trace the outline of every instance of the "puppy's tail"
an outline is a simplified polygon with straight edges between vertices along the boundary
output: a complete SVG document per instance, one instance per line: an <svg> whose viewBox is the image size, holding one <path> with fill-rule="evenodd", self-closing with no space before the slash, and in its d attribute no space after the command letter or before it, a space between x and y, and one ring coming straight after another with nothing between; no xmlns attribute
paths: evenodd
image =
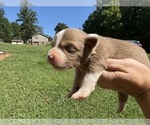
<svg viewBox="0 0 150 125"><path fill-rule="evenodd" d="M128 95L124 94L125 93L118 92L119 103L117 113L120 113L124 111L125 109L126 103L128 99Z"/></svg>

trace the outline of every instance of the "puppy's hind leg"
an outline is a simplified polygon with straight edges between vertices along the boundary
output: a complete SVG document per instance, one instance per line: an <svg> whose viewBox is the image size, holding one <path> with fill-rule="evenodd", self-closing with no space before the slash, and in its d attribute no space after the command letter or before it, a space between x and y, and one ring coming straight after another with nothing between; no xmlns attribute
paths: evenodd
<svg viewBox="0 0 150 125"><path fill-rule="evenodd" d="M119 103L117 113L120 113L124 111L126 103L128 99L128 95L124 94L125 93L118 92Z"/></svg>

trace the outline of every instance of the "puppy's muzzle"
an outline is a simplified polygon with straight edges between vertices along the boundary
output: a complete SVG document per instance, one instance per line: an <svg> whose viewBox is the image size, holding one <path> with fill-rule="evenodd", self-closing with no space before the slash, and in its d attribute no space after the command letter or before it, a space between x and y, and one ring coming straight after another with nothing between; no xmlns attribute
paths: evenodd
<svg viewBox="0 0 150 125"><path fill-rule="evenodd" d="M64 59L64 55L62 51L56 48L51 48L53 49L49 50L47 57L48 61L54 68L59 69L63 69L67 67L67 63Z"/></svg>
<svg viewBox="0 0 150 125"><path fill-rule="evenodd" d="M50 49L52 50L49 50L47 57L48 55L47 59L48 57L48 61L50 64L54 64L54 62L56 62L57 55L57 51L54 49Z"/></svg>

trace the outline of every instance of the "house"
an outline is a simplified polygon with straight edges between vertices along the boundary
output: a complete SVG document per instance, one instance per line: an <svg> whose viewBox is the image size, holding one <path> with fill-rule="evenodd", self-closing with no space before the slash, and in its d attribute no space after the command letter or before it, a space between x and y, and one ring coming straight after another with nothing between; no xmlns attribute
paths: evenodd
<svg viewBox="0 0 150 125"><path fill-rule="evenodd" d="M31 44L34 45L44 45L49 44L49 36L43 34L41 33L37 33L39 34L32 35Z"/></svg>
<svg viewBox="0 0 150 125"><path fill-rule="evenodd" d="M11 42L11 44L20 44L20 45L24 43L23 40L19 39L21 40L13 39Z"/></svg>

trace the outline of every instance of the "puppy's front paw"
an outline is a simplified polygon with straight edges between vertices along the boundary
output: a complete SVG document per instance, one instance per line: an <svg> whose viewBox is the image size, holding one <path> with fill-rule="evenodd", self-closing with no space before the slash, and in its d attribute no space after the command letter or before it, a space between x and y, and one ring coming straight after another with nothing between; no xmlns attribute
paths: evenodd
<svg viewBox="0 0 150 125"><path fill-rule="evenodd" d="M80 87L77 86L73 88L70 92L68 96L70 98L71 98L73 94L77 93L77 91L78 91Z"/></svg>
<svg viewBox="0 0 150 125"><path fill-rule="evenodd" d="M79 91L75 93L70 97L73 99L77 100L81 100L86 98L90 95L89 94L80 92L81 91Z"/></svg>

